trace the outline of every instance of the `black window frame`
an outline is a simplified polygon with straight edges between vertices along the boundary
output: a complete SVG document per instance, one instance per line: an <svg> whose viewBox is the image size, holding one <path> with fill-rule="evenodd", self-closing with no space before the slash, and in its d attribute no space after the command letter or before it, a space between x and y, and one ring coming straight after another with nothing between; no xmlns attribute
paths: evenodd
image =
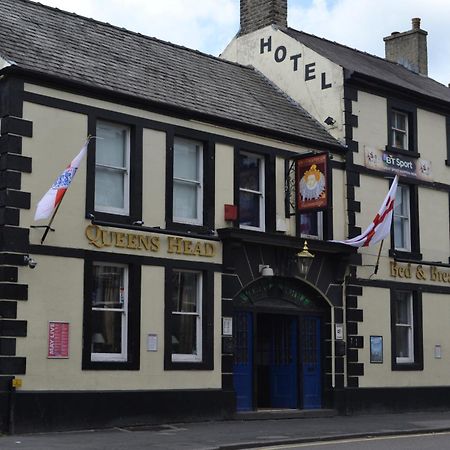
<svg viewBox="0 0 450 450"><path fill-rule="evenodd" d="M105 112L97 115L91 114L88 119L88 131L90 135L95 136L97 127L97 122L102 121L125 126L129 128L130 134L129 175L129 190L128 194L129 210L127 215L100 211L95 211L95 181L96 161L95 157L96 151L96 139L92 139L89 144L87 155L86 186L86 194L85 217L88 219L92 219L122 224L133 224L134 222L142 220L142 196L143 174L142 166L143 138L143 127L130 120L128 116L124 116L110 112Z"/></svg>
<svg viewBox="0 0 450 450"><path fill-rule="evenodd" d="M141 311L141 266L136 264L130 264L125 257L114 257L99 254L86 258L84 262L84 295L83 320L82 370L140 370L140 333ZM127 361L91 361L91 339L92 333L91 314L92 310L91 295L93 287L93 271L94 263L109 264L107 263L120 264L128 266L128 312L127 335Z"/></svg>
<svg viewBox="0 0 450 450"><path fill-rule="evenodd" d="M417 116L417 107L410 103L396 99L388 98L387 101L387 127L388 137L387 141L388 143L385 149L390 152L415 158L419 158L421 156L418 150ZM404 149L398 148L393 145L392 133L393 119L393 112L400 112L407 115L408 123L408 150Z"/></svg>
<svg viewBox="0 0 450 450"><path fill-rule="evenodd" d="M215 143L211 135L193 130L180 129L176 127L171 127L166 132L166 189L165 212L166 228L177 231L192 231L202 234L213 234L215 227ZM174 139L179 138L201 142L203 146L203 220L201 225L192 224L174 221L173 212L173 189Z"/></svg>
<svg viewBox="0 0 450 450"><path fill-rule="evenodd" d="M422 293L416 290L404 289L400 287L397 289L391 289L390 292L391 328L391 369L394 371L418 371L423 370L424 366L423 359L423 324L422 301ZM406 363L398 363L396 355L397 351L396 346L396 325L395 321L396 317L396 292L407 292L412 295L413 319L413 339L414 361Z"/></svg>
<svg viewBox="0 0 450 450"><path fill-rule="evenodd" d="M411 260L412 261L421 261L423 256L420 251L420 235L419 216L418 185L414 184L410 184L405 180L401 179L399 183L403 186L407 186L409 189L410 222L410 239L411 247L410 251L397 250L395 247L394 224L394 217L393 217L390 235L391 245L389 253L391 257Z"/></svg>
<svg viewBox="0 0 450 450"><path fill-rule="evenodd" d="M264 230L253 230L251 231L266 233L276 233L276 177L276 158L275 154L263 150L252 146L236 146L234 152L234 204L237 208L237 218L233 225L236 228L241 228L239 210L240 212L240 157L241 153L251 154L264 159Z"/></svg>
<svg viewBox="0 0 450 450"><path fill-rule="evenodd" d="M167 265L165 268L164 319L164 370L214 370L214 272L211 270L206 270L202 265L180 264L178 265ZM173 291L172 276L174 271L187 271L200 272L202 276L202 361L172 361L172 355L171 333L172 327L172 297Z"/></svg>

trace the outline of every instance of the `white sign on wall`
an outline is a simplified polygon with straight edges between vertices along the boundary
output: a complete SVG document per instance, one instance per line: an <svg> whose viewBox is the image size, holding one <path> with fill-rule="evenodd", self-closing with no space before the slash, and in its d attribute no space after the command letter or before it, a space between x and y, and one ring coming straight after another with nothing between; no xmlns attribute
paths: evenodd
<svg viewBox="0 0 450 450"><path fill-rule="evenodd" d="M232 317L223 317L222 322L222 330L223 336L231 336L233 335L232 324Z"/></svg>

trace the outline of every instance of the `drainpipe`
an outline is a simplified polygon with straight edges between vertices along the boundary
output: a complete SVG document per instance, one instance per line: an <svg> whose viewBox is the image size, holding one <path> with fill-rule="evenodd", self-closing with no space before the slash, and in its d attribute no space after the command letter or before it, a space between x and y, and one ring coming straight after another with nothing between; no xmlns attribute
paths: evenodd
<svg viewBox="0 0 450 450"><path fill-rule="evenodd" d="M332 369L332 386L333 390L335 389L336 381L335 359L336 355L335 348L336 344L335 331L336 327L335 322L335 308L334 305L331 309L331 314L332 334L331 332L332 340L332 350L331 354L332 358L331 357L332 366L331 371Z"/></svg>

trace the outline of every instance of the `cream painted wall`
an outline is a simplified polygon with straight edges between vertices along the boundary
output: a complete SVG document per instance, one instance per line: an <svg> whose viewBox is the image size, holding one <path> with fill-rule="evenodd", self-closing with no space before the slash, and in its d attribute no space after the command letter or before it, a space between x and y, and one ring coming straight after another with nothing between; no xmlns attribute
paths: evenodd
<svg viewBox="0 0 450 450"><path fill-rule="evenodd" d="M356 225L360 227L363 232L375 217L389 189L389 181L386 179L360 174L360 187L355 187L355 199L361 202L361 212L356 214ZM358 249L358 253L362 254L363 260L363 267L357 267L358 278L368 278L373 272L374 268L373 266L376 262L380 244L376 244L375 246L365 247ZM390 236L385 239L381 255L379 271L376 279L386 278L389 270L389 262Z"/></svg>
<svg viewBox="0 0 450 450"><path fill-rule="evenodd" d="M446 120L446 116L419 109L418 108L417 116L418 151L423 159L431 161L432 165L433 179L437 181L448 184L450 179L450 168L443 163L447 158L447 141Z"/></svg>
<svg viewBox="0 0 450 450"><path fill-rule="evenodd" d="M418 386L440 386L448 384L448 374L450 370L450 330L448 326L448 319L450 315L450 305L447 295L424 293L422 297L424 371L391 371L391 364L390 298L390 291L386 289L364 287L364 296L358 299L358 307L364 310L364 322L359 324L359 334L364 337L364 348L359 351L359 362L364 363L364 377L359 377L359 387L395 387ZM383 335L383 364L370 364L370 335ZM434 358L434 345L442 345L442 359Z"/></svg>
<svg viewBox="0 0 450 450"><path fill-rule="evenodd" d="M359 152L353 154L355 164L364 165L365 148L384 150L388 142L387 129L387 102L385 98L358 90L358 101L352 101L353 113L358 116L358 127L353 129L353 139L359 143Z"/></svg>
<svg viewBox="0 0 450 450"><path fill-rule="evenodd" d="M142 218L145 224L149 226L165 228L165 196L166 152L166 133L154 130L144 129L143 136L143 181Z"/></svg>
<svg viewBox="0 0 450 450"><path fill-rule="evenodd" d="M225 221L224 216L224 204L234 204L234 147L222 144L216 144L215 161L215 225L216 229L224 228L230 226L230 222Z"/></svg>
<svg viewBox="0 0 450 450"><path fill-rule="evenodd" d="M449 229L449 218L448 214L437 213L437 211L448 211L448 194L423 187L419 187L419 209L420 247L424 261L434 261L446 263L450 254ZM356 189L356 199L361 200L361 213L356 213L356 223L364 230L370 223L376 215L389 188L388 179L377 178L361 174L361 187ZM361 248L357 251L363 256L363 266L357 267L358 278L368 278L373 274L374 266L376 262L380 244L373 246ZM393 260L389 255L390 244L390 235L385 240L381 254L378 273L371 279L385 279L392 280L390 264ZM414 274L418 264L414 264L412 277L403 281L419 284L427 283L433 285L449 286L448 283L436 281L431 283L429 275L429 266L424 266L427 274L427 280L418 280ZM397 278L397 282L402 280Z"/></svg>
<svg viewBox="0 0 450 450"><path fill-rule="evenodd" d="M253 66L261 72L291 97L298 102L322 125L335 137L339 139L344 137L343 122L343 71L341 67L333 63L273 26L269 26L254 32L235 38L227 47L221 55L221 57L241 64ZM305 81L305 65L315 63L315 79ZM271 36L271 51L266 50L261 54L260 50L262 38L266 43ZM332 88L322 89L321 84L321 73L326 73L326 83L332 83ZM282 53L276 51L281 45L287 49L285 59L281 62L276 62L275 55L281 60ZM324 121L329 115L337 121L334 127L325 126ZM294 60L289 59L294 55L302 54L298 61L298 70L294 71Z"/></svg>
<svg viewBox="0 0 450 450"><path fill-rule="evenodd" d="M26 83L24 88L26 92L30 92L75 103L130 115L141 118L188 128L208 133L212 133L235 139L239 139L258 144L269 146L294 152L301 152L301 149L296 145L280 141L273 139L239 131L230 130L230 129L193 120L184 120L147 111L110 102L95 99L32 84ZM32 118L23 117L31 121Z"/></svg>
<svg viewBox="0 0 450 450"><path fill-rule="evenodd" d="M84 261L80 259L60 258L41 255L37 258L38 262L37 268L31 270L27 267L19 268L19 278L22 283L28 284L28 302L18 302L17 316L22 320L27 320L27 338L17 338L17 355L27 357L27 372L23 377L23 390L68 389L78 389L82 382L81 357L83 313L83 271ZM70 322L69 339L69 359L47 359L48 331L48 321L66 321ZM101 379L97 377L97 383L91 381L91 388L95 388L96 383L100 386Z"/></svg>
<svg viewBox="0 0 450 450"><path fill-rule="evenodd" d="M346 203L345 182L345 173L341 170L333 169L332 173L333 187L332 185L333 193L333 239L340 240L347 238L346 231L347 230L346 209L347 201Z"/></svg>
<svg viewBox="0 0 450 450"><path fill-rule="evenodd" d="M87 116L28 103L24 103L23 118L33 122L33 138L23 138L22 155L32 157L33 170L31 174L22 174L22 190L31 193L31 210L21 210L21 226L27 227L34 224L34 215L37 203L51 186L57 177L80 151L87 137ZM81 234L87 223L84 219L84 215L86 192L86 158L81 163L68 192L53 223L56 232L50 232L46 241L47 245L64 246ZM30 243L35 244L39 243L43 233L43 229L30 229ZM46 224L46 220L39 223ZM78 238L78 244L82 243Z"/></svg>
<svg viewBox="0 0 450 450"><path fill-rule="evenodd" d="M100 390L135 389L172 389L221 388L221 363L220 356L221 334L221 276L218 272L214 277L214 371L164 371L164 268L147 266L142 266L141 329L140 371L81 370L82 352L83 296L83 260L39 255L38 267L33 270L21 267L20 280L29 285L29 301L18 303L18 317L28 321L28 337L17 339L17 354L27 358L27 372L23 377L23 390ZM48 321L69 321L70 327L69 359L47 359ZM158 334L158 352L147 352L147 333Z"/></svg>
<svg viewBox="0 0 450 450"><path fill-rule="evenodd" d="M22 175L22 189L26 192L31 192L31 209L21 211L21 225L27 227L35 223L33 218L37 203L54 181L80 150L87 135L87 117L83 115L64 111L25 102L24 109L24 118L33 121L33 138L23 138L23 155L33 157L33 173ZM85 229L91 223L84 218L86 191L86 158L82 162L64 199L52 225L56 231L49 233L45 241L46 245L96 250L95 246L91 245L85 235ZM165 175L165 134L152 130L144 130L144 168L143 221L150 226L165 226L164 215L165 184L161 182L161 174ZM117 253L148 254L169 259L173 256L167 252L167 236L160 236L161 250L156 253L140 250L131 250L125 248L105 247L101 250ZM178 255L180 259L221 263L221 245L214 242L215 254L211 259L200 256ZM30 233L30 243L39 244L43 233L42 229L31 228ZM123 233L126 231L108 227L109 231ZM41 221L40 225L48 222Z"/></svg>
<svg viewBox="0 0 450 450"><path fill-rule="evenodd" d="M285 159L277 157L275 161L275 175L276 197L276 227L277 231L284 232L288 235L295 235L295 224L292 229L292 221L285 217L286 216L285 205L285 189L286 185L285 164Z"/></svg>
<svg viewBox="0 0 450 450"><path fill-rule="evenodd" d="M450 239L449 232L450 228L449 221L449 194L445 192L419 187L419 215L420 237L420 248L424 261L439 261L447 264L450 253Z"/></svg>

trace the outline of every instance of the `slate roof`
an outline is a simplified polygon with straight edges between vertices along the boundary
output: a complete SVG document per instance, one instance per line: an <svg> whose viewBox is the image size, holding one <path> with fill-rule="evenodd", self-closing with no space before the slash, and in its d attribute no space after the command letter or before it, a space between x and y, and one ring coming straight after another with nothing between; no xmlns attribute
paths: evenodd
<svg viewBox="0 0 450 450"><path fill-rule="evenodd" d="M290 36L326 58L348 70L375 78L381 81L385 82L437 99L450 102L450 88L443 85L432 79L409 70L401 65L367 53L303 32L290 28L282 29Z"/></svg>
<svg viewBox="0 0 450 450"><path fill-rule="evenodd" d="M315 141L334 146L341 146L325 129L303 109L275 87L256 70L120 28L26 0L0 0L0 55L20 68L50 75L142 99L163 106L175 107L209 121L230 121L238 127L259 127L271 133L285 133L297 138Z"/></svg>

